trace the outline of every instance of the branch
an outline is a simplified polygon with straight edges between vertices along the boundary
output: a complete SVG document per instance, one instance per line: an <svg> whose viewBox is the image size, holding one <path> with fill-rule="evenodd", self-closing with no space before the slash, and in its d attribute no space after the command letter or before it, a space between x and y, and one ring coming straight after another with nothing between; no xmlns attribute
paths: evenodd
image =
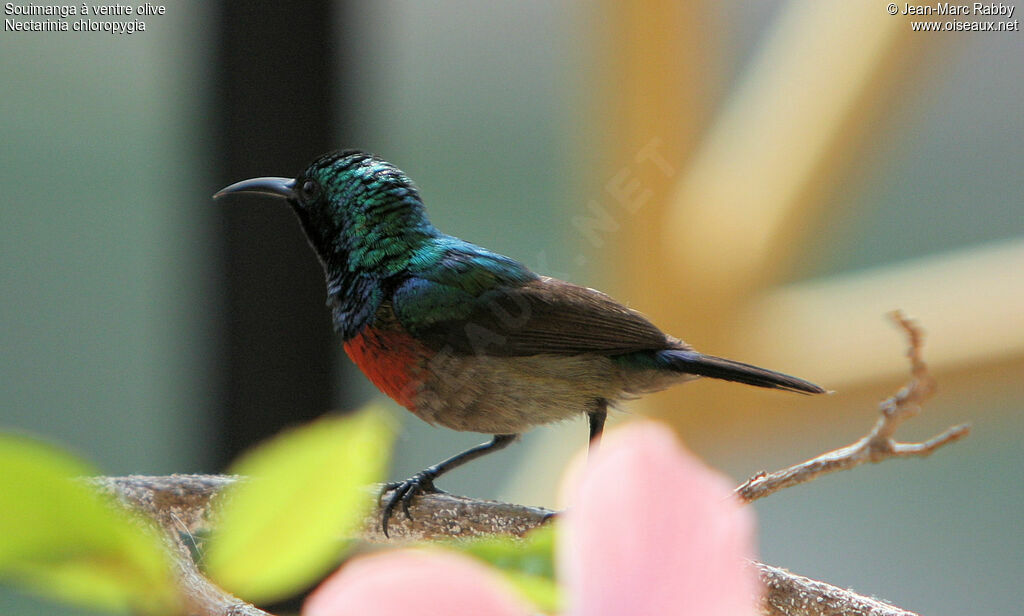
<svg viewBox="0 0 1024 616"><path fill-rule="evenodd" d="M831 451L791 467L770 473L761 473L750 478L735 490L743 502L751 502L788 487L810 481L823 474L851 469L867 462L877 463L890 458L927 456L940 447L963 438L969 434L970 428L968 424L957 425L934 437L922 442L898 442L893 436L897 428L904 422L920 413L922 404L934 394L936 387L935 382L922 358L923 333L918 326L897 310L889 315L907 334L909 341L908 356L911 366L911 380L896 393L879 404L880 417L867 435L851 445Z"/></svg>
<svg viewBox="0 0 1024 616"><path fill-rule="evenodd" d="M753 563L766 590L762 600L761 611L762 616L918 616L913 613L876 599L862 596L851 591L835 587L828 584L791 573L783 569L759 563Z"/></svg>
<svg viewBox="0 0 1024 616"><path fill-rule="evenodd" d="M165 532L164 539L173 561L178 583L189 616L273 616L219 588L203 575L193 559L184 537L213 527L214 498L227 486L241 478L231 476L193 475L157 476L97 477L89 480L100 492L115 496L122 502L156 521Z"/></svg>
<svg viewBox="0 0 1024 616"><path fill-rule="evenodd" d="M389 537L382 533L381 507L367 515L362 532L363 539L376 543L403 543L435 539L466 538L500 534L521 537L547 522L556 512L548 509L466 497L440 492L418 496L410 506L412 520L400 512L389 519ZM386 503L386 494L382 494L380 500ZM381 486L375 486L376 493L380 492Z"/></svg>
<svg viewBox="0 0 1024 616"><path fill-rule="evenodd" d="M100 477L91 480L94 485L154 519L167 531L178 566L179 579L193 613L202 616L269 616L264 612L220 590L201 575L181 541L180 535L213 528L212 512L221 489L242 478L226 476L174 475L163 477ZM892 315L908 336L911 379L905 387L879 405L880 416L870 433L855 443L775 473L754 476L736 489L737 495L747 503L795 484L805 483L825 473L850 469L869 461L878 462L891 458L927 455L938 448L968 435L968 425L956 426L927 441L915 443L899 442L892 436L899 425L919 413L922 405L934 392L936 386L921 356L923 333L898 311ZM371 513L364 523L363 538L374 543L401 543L428 539L503 534L519 536L546 523L555 512L546 509L463 497L442 493L420 495L411 505L412 519L397 514L389 524L390 538L380 531L381 508ZM898 607L761 563L754 563L767 590L761 608L763 616L915 616Z"/></svg>
<svg viewBox="0 0 1024 616"><path fill-rule="evenodd" d="M156 476L99 477L91 480L100 490L115 495L127 505L155 519L174 538L175 548L171 554L176 560L181 585L190 602L191 613L203 616L270 616L261 610L234 597L215 586L199 573L188 552L177 538L180 534L210 529L212 509L216 507L216 496L224 488L240 478L227 476L188 475ZM363 531L363 538L372 542L404 543L428 539L504 534L519 536L546 523L555 512L546 509L437 493L418 496L411 506L412 521L400 514L391 519L388 539L380 531L380 508L367 517ZM767 590L762 609L763 616L915 616L909 612L867 597L764 564L754 563Z"/></svg>

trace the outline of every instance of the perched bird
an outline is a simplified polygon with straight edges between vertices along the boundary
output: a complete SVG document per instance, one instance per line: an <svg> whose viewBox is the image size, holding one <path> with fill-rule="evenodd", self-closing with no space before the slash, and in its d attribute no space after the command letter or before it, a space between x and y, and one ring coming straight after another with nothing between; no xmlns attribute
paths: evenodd
<svg viewBox="0 0 1024 616"><path fill-rule="evenodd" d="M213 197L236 193L262 193L284 198L296 215L326 274L328 303L347 355L379 389L426 422L456 430L494 434L492 439L385 488L393 491L382 516L384 532L397 503L409 516L408 504L418 493L436 491L434 480L451 469L506 446L531 427L581 415L588 415L591 443L600 437L609 404L703 376L756 386L806 393L823 393L824 389L807 381L743 363L699 353L684 342L661 331L644 316L596 290L536 274L517 261L441 232L428 221L418 188L407 175L392 164L363 151L347 150L323 154L294 179L271 177L249 179L227 186Z"/></svg>

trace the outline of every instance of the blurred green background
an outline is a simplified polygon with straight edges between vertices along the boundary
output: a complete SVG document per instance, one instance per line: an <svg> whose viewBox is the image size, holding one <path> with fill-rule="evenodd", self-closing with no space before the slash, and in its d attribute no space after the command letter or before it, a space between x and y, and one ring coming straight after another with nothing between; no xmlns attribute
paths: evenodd
<svg viewBox="0 0 1024 616"><path fill-rule="evenodd" d="M0 241L2 429L37 434L75 450L110 474L218 471L243 442L243 424L247 407L261 407L262 395L240 393L239 370L273 388L300 378L274 367L280 347L240 348L237 338L262 336L274 323L239 329L240 313L255 305L231 294L232 259L249 230L235 215L263 218L279 214L271 203L211 202L210 195L228 182L257 175L292 175L328 147L361 147L391 159L419 183L434 223L445 231L522 260L536 270L605 289L643 311L650 308L628 292L638 258L655 278L675 267L633 234L616 235L603 248L586 241L572 222L633 149L617 142L615 107L601 102L630 85L614 60L623 10L608 3L446 2L310 3L330 45L300 49L311 34L290 20L307 9L282 3L170 2L165 16L146 18L147 31L130 35L15 32L0 33L0 119L2 194ZM1022 422L1024 345L1024 305L1017 305L1016 322L992 323L1006 343L993 361L942 363L939 396L907 433L922 439L956 422L973 421L974 435L924 461L890 462L786 491L759 504L762 560L930 615L1016 612L1016 585L1024 575ZM1024 237L1024 39L1019 32L917 34L890 60L901 67L891 84L876 89L875 113L864 115L842 163L819 180L826 186L797 258L778 277L781 283L825 279L997 243L1019 253ZM680 431L690 446L739 480L763 468L774 469L850 442L872 424L874 402L896 388L902 376L855 384L852 400L816 414L806 405L757 435L710 417ZM783 18L811 3L731 2L684 4L699 20L701 37L687 62L698 64L701 121L691 129L695 145L750 71ZM584 446L585 425L578 422L529 434L521 445L445 477L444 489L476 496L555 502L552 489L523 490L523 483L555 484L563 456L546 450ZM484 437L432 429L405 413L393 475L406 476ZM306 401L307 413L355 407L375 394L333 342L325 373L329 402ZM260 278L260 270L288 279L292 268L250 267L245 287L322 313L322 285L300 298ZM283 235L311 281L320 276L294 222L284 213L269 231ZM0 614L77 613L0 589ZM255 126L239 148L249 108L270 110L257 121L308 128L309 133L262 134ZM999 275L1024 298L1020 258L976 275ZM246 63L267 78L267 87L230 83L224 72ZM318 54L329 54L326 72L307 71L297 84L293 73ZM278 264L277 250L255 237L245 249ZM683 37L690 31L667 19L650 36ZM304 325L291 312L277 315L283 328ZM265 168L267 157L283 150L280 167ZM686 289L686 302L699 303L702 289ZM840 21L848 5L835 1L830 8ZM270 52L281 56L274 66L260 64ZM304 347L289 348L301 368ZM899 334L892 333L894 355L901 353ZM949 296L965 293L950 278Z"/></svg>

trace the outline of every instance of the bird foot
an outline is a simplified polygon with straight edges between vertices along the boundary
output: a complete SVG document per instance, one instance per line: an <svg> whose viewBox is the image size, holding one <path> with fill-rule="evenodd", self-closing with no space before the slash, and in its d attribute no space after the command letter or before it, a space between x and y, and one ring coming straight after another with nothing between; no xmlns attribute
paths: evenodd
<svg viewBox="0 0 1024 616"><path fill-rule="evenodd" d="M386 484L381 492L381 497L391 491L381 515L382 530L385 536L389 537L388 530L389 521L399 503L407 518L411 521L412 517L409 508L410 502L419 494L435 493L442 492L434 486L433 481L438 473L432 469L428 468L405 480Z"/></svg>

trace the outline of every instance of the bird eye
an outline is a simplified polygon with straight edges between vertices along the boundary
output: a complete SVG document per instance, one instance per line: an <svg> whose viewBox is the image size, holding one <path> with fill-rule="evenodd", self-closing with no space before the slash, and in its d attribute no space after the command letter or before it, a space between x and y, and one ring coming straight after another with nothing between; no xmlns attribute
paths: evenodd
<svg viewBox="0 0 1024 616"><path fill-rule="evenodd" d="M318 183L311 179L306 179L301 185L301 195L304 201L312 201L316 200L320 193L320 187Z"/></svg>

